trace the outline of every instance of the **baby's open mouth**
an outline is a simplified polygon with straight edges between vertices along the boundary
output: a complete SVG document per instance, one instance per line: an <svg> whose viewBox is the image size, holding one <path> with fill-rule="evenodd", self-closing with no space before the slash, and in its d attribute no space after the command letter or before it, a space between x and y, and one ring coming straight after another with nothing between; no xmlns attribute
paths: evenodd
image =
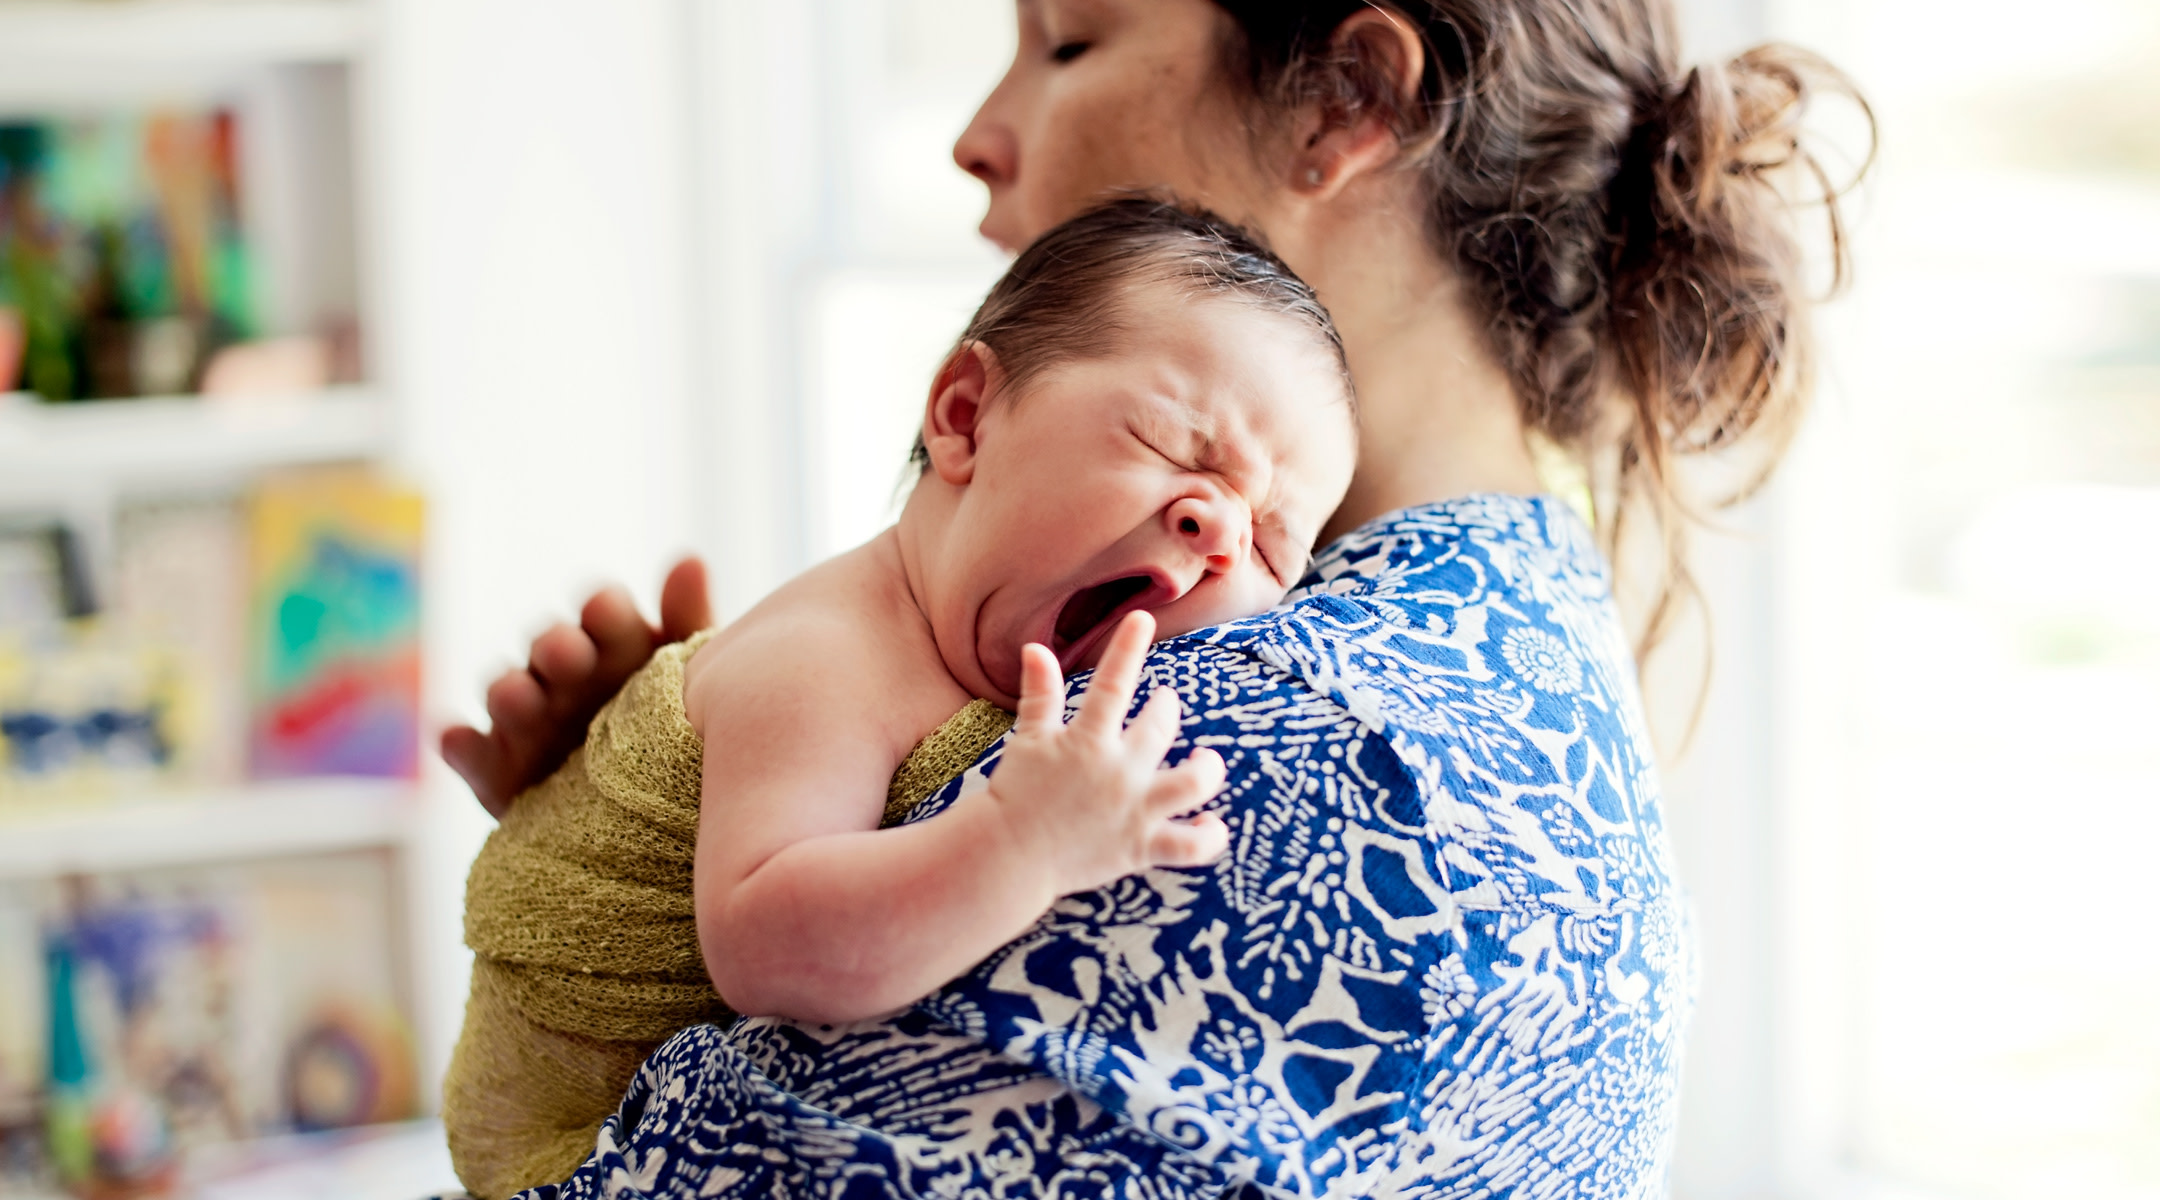
<svg viewBox="0 0 2160 1200"><path fill-rule="evenodd" d="M1074 662L1096 638L1111 618L1123 615L1120 609L1155 585L1149 575L1135 575L1115 579L1083 589L1070 598L1062 608L1055 622L1051 649L1066 670L1071 670Z"/></svg>

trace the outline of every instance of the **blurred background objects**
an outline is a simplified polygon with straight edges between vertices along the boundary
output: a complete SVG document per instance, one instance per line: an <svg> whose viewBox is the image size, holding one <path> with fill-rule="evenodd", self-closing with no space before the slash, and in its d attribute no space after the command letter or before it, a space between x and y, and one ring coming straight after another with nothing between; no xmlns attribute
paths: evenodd
<svg viewBox="0 0 2160 1200"><path fill-rule="evenodd" d="M361 339L380 242L361 82L378 52L380 15L360 4L0 4L0 1195L204 1194L292 1159L334 1156L386 1129L425 1113L415 847L421 844L423 508L385 369Z"/></svg>
<svg viewBox="0 0 2160 1200"><path fill-rule="evenodd" d="M0 0L0 1073L0 1195L415 1196L453 1182L428 1111L463 1005L462 875L489 822L427 748L442 722L477 718L483 684L601 579L647 589L676 552L706 554L725 614L888 520L928 375L1002 261L973 231L984 201L948 149L1012 50L1006 0ZM1678 753L1704 639L1683 634L1649 676L1671 756L1671 812L1706 949L1675 1187L1683 1197L2160 1198L2160 959L2147 853L2160 821L2160 85L2160 12L2140 0L2067 0L2046 10L1930 0L1685 0L1691 58L1778 37L1816 48L1853 71L1883 121L1881 169L1857 196L1858 288L1820 318L1831 352L1815 416L1782 480L1702 541L1715 675L1699 731ZM1856 147L1850 113L1823 112L1826 147Z"/></svg>

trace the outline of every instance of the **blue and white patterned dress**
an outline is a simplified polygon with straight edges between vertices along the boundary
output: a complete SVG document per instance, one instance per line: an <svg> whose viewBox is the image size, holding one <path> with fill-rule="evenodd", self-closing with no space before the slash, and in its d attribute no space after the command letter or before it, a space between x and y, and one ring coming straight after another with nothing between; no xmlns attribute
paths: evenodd
<svg viewBox="0 0 2160 1200"><path fill-rule="evenodd" d="M653 1055L577 1176L527 1197L1110 1197L1153 1200L1220 1195L1617 1198L1663 1195L1688 999L1689 944L1633 674L1600 557L1579 519L1555 500L1480 496L1392 513L1333 543L1285 605L1265 615L1164 642L1148 658L1149 684L1175 688L1184 703L1184 745L1213 745L1228 762L1230 785L1217 803L1233 834L1230 854L1208 869L1153 871L1061 902L1029 933L903 1015L836 1029L765 1019L685 1031ZM926 819L995 768L997 748L917 812Z"/></svg>

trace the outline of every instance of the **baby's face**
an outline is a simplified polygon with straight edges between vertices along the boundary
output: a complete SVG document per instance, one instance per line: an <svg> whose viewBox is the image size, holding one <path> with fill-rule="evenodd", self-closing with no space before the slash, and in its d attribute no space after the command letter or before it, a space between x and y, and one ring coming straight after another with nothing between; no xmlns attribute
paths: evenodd
<svg viewBox="0 0 2160 1200"><path fill-rule="evenodd" d="M1306 571L1314 538L1347 489L1355 459L1355 427L1338 364L1313 333L1292 319L1222 298L1196 298L1164 285L1129 293L1123 313L1131 334L1113 355L1052 366L1016 397L991 395L979 422L973 474L953 511L945 552L926 565L925 602L942 655L960 683L1009 707L1017 701L1021 646L1034 641L1050 647L1067 673L1094 666L1111 629L1130 610L1151 610L1163 638L1265 611Z"/></svg>

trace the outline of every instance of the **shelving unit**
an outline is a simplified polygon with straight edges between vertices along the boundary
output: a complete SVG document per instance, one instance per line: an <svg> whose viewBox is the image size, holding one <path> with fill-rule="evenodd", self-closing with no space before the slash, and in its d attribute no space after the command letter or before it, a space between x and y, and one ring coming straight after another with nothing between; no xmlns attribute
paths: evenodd
<svg viewBox="0 0 2160 1200"><path fill-rule="evenodd" d="M369 388L341 388L310 396L208 403L192 398L143 399L48 406L22 394L0 396L0 505L26 503L59 490L78 490L90 484L139 490L230 481L278 467L379 458L390 450L393 430L388 404Z"/></svg>
<svg viewBox="0 0 2160 1200"><path fill-rule="evenodd" d="M248 237L260 337L359 335L363 376L379 377L372 265L383 261L373 223L384 208L371 161L369 77L379 41L377 0L0 0L0 120L63 121L111 113L232 112L239 132L239 208ZM425 806L419 783L402 779L331 778L191 783L118 773L73 795L44 780L0 797L0 898L62 894L55 882L75 876L126 881L244 875L259 869L285 878L367 864L385 884L340 895L388 896L386 948L351 961L388 963L387 999L408 1025L423 1019L416 993L415 854ZM0 394L0 523L65 522L76 534L93 578L113 569L132 506L240 499L263 476L318 464L383 464L400 450L400 408L378 384L362 383L291 395L244 399L183 396L51 404L25 394ZM182 1195L332 1194L324 1188L366 1174L345 1159L373 1153L426 1162L430 1180L396 1185L407 1191L450 1184L435 1125L402 1126L393 1137L280 1138L234 1144L187 1164ZM261 1022L250 1064L285 1054L287 1026ZM269 1175L226 1169L276 1159ZM29 993L0 986L0 1007ZM358 952L328 934L342 955Z"/></svg>
<svg viewBox="0 0 2160 1200"><path fill-rule="evenodd" d="M372 32L371 10L349 0L107 0L98 4L73 0L13 0L0 6L0 63L68 64L77 68L105 65L332 62L351 59L364 48Z"/></svg>
<svg viewBox="0 0 2160 1200"><path fill-rule="evenodd" d="M40 878L63 874L113 872L402 846L412 831L417 801L412 786L401 782L351 779L313 779L236 785L224 788L166 793L150 790L76 802L64 809L28 809L22 815L0 818L0 880Z"/></svg>

